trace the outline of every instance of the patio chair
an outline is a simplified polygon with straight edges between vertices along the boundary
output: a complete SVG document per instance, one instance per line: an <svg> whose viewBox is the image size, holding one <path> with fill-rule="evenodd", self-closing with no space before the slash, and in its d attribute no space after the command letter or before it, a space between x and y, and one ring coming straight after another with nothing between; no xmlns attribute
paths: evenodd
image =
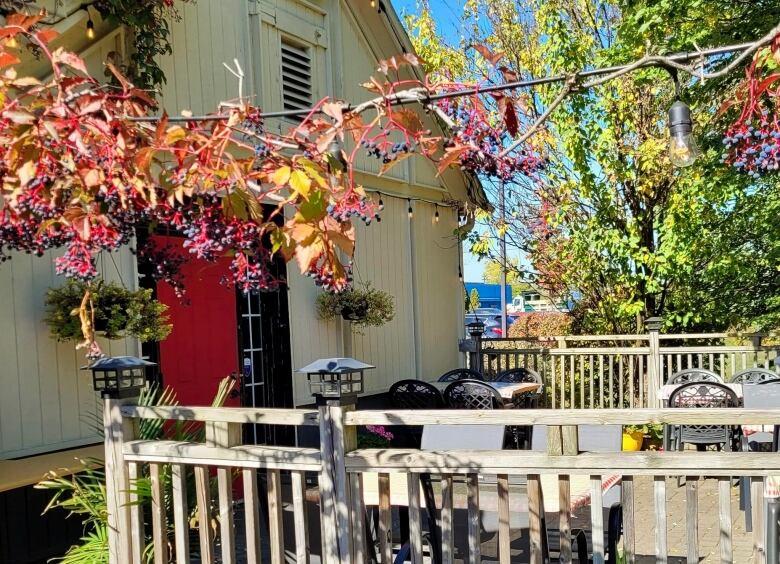
<svg viewBox="0 0 780 564"><path fill-rule="evenodd" d="M394 383L389 389L390 401L394 409L442 409L445 405L444 400L440 391L430 383L414 379L406 379ZM422 426L400 426L396 425L389 428L394 437L392 445L397 448L419 448L422 431Z"/></svg>
<svg viewBox="0 0 780 564"><path fill-rule="evenodd" d="M438 378L438 382L452 382L465 379L474 380L484 380L484 377L479 373L473 370L464 368L459 368L447 372Z"/></svg>
<svg viewBox="0 0 780 564"><path fill-rule="evenodd" d="M696 368L679 371L673 374L669 379L667 383L670 384L684 384L690 382L716 382L723 383L724 381L720 375L710 370Z"/></svg>
<svg viewBox="0 0 780 564"><path fill-rule="evenodd" d="M444 399L447 406L454 409L495 409L504 407L504 400L496 389L483 381L467 379L456 381L448 385L444 392Z"/></svg>
<svg viewBox="0 0 780 564"><path fill-rule="evenodd" d="M743 386L743 404L746 409L776 409L780 407L780 379L767 379L754 384L747 384ZM774 426L772 431L763 430L747 435L743 434L741 438L741 450L745 452L752 451L765 451L778 452L778 444L779 426ZM748 478L740 477L740 508L744 510L746 531L751 533L752 527L752 503Z"/></svg>
<svg viewBox="0 0 780 564"><path fill-rule="evenodd" d="M739 407L739 400L735 392L722 383L711 381L700 381L685 383L673 391L668 402L670 408L734 408ZM672 440L678 450L683 450L686 443L695 444L699 450L705 450L707 446L722 445L725 451L735 450L738 433L733 426L692 425L674 426Z"/></svg>
<svg viewBox="0 0 780 564"><path fill-rule="evenodd" d="M538 383L540 387L537 392L523 394L515 399L513 403L516 408L538 408L544 390L542 377L537 373L530 369L522 367L506 370L500 373L494 381L499 382L523 383L527 382ZM514 426L509 429L515 437L518 447L526 448L530 448L531 432L531 426Z"/></svg>
<svg viewBox="0 0 780 564"><path fill-rule="evenodd" d="M755 384L771 382L780 382L780 375L772 370L756 367L740 371L733 375L729 380L730 383L749 384Z"/></svg>
<svg viewBox="0 0 780 564"><path fill-rule="evenodd" d="M530 382L537 383L541 386L538 391L531 394L525 394L520 398L518 407L527 407L534 408L538 407L539 399L543 392L543 379L538 373L528 368L519 367L513 369L505 370L498 375L495 380L497 382L504 382L519 383Z"/></svg>

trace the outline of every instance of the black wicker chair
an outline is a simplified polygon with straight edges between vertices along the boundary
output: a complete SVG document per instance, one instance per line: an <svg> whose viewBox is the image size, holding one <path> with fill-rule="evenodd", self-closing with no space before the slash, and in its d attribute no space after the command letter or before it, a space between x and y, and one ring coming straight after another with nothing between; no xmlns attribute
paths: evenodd
<svg viewBox="0 0 780 564"><path fill-rule="evenodd" d="M496 389L484 382L479 380L459 380L448 385L443 394L447 406L456 409L496 409L504 407L503 399Z"/></svg>
<svg viewBox="0 0 780 564"><path fill-rule="evenodd" d="M739 400L737 396L730 388L719 382L701 381L685 383L673 391L669 398L669 408L734 408L739 407ZM723 449L727 451L735 450L739 433L731 426L693 425L684 425L674 427L674 442L678 450L683 450L685 443L695 444L701 450L712 445L723 445Z"/></svg>
<svg viewBox="0 0 780 564"><path fill-rule="evenodd" d="M444 407L444 400L439 390L434 385L420 380L412 379L406 379L396 382L391 386L389 391L391 402L394 408L401 409L439 409Z"/></svg>
<svg viewBox="0 0 780 564"><path fill-rule="evenodd" d="M392 406L397 409L442 409L445 405L444 400L440 391L430 383L413 379L406 379L394 383L390 388L389 393ZM395 448L419 448L422 434L422 426L392 426L388 428L393 434L394 438L392 443Z"/></svg>
<svg viewBox="0 0 780 564"><path fill-rule="evenodd" d="M502 372L497 376L496 381L501 382L522 383L527 382L537 383L541 386L537 391L520 395L515 398L513 403L516 408L528 408L533 409L539 407L544 389L543 384L543 380L539 374L532 370L521 367L507 370ZM515 442L518 448L530 449L530 443L532 428L531 426L513 426L510 430L515 438Z"/></svg>
<svg viewBox="0 0 780 564"><path fill-rule="evenodd" d="M730 383L749 384L763 384L767 383L780 382L780 375L773 371L762 368L751 368L740 371L732 376L729 380Z"/></svg>
<svg viewBox="0 0 780 564"><path fill-rule="evenodd" d="M442 409L445 405L444 400L438 388L427 382L414 379L406 379L394 383L389 389L390 399L393 407L399 409ZM434 497L430 474L421 474L422 489L425 499L429 530L426 537L431 547L431 554L435 564L439 564L441 560L441 551ZM393 447L408 446L419 449L423 426L395 426L391 428L394 435ZM403 547L408 550L410 546L406 542ZM404 532L408 538L408 532Z"/></svg>
<svg viewBox="0 0 780 564"><path fill-rule="evenodd" d="M541 398L544 390L542 377L534 371L523 367L506 370L500 373L494 381L501 382L522 383L527 382L538 383L540 387L537 392L526 394L520 397L516 403L518 407L527 407L534 408L538 407L540 398Z"/></svg>
<svg viewBox="0 0 780 564"><path fill-rule="evenodd" d="M479 373L473 370L464 368L459 368L447 372L438 378L438 382L452 382L466 379L483 381L484 377Z"/></svg>
<svg viewBox="0 0 780 564"><path fill-rule="evenodd" d="M679 371L673 374L668 380L667 384L685 384L691 382L714 382L723 383L724 381L720 375L710 370L696 368Z"/></svg>

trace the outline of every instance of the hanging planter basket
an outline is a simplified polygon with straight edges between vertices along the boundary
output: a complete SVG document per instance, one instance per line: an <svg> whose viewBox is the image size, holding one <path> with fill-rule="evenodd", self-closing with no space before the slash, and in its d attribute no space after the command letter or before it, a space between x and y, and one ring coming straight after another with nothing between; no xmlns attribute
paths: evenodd
<svg viewBox="0 0 780 564"><path fill-rule="evenodd" d="M60 341L82 341L85 337L80 319L79 312L85 293L89 290L94 311L94 333L109 340L133 337L143 342L152 341L160 341L166 338L172 329L167 313L167 306L154 299L150 289L129 290L115 283L107 283L99 279L88 283L69 280L63 287L49 289L46 295L46 321L54 338Z"/></svg>
<svg viewBox="0 0 780 564"><path fill-rule="evenodd" d="M368 314L368 304L360 304L355 306L350 305L346 305L342 308L341 313L342 319L353 322L360 322L365 320Z"/></svg>
<svg viewBox="0 0 780 564"><path fill-rule="evenodd" d="M326 292L319 295L317 301L317 308L319 317L326 320L340 318L350 322L356 327L375 326L380 326L392 320L394 316L394 298L386 292L373 288L370 284L366 284L361 287L353 288L337 293Z"/></svg>

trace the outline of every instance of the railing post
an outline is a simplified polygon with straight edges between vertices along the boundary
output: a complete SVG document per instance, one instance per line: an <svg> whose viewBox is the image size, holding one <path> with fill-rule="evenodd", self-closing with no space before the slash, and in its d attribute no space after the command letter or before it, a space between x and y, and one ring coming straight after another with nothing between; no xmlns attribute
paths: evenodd
<svg viewBox="0 0 780 564"><path fill-rule="evenodd" d="M324 564L352 564L353 544L352 524L350 518L350 491L345 463L345 453L357 448L357 437L355 427L344 427L344 414L355 409L356 396L349 396L338 399L328 399L317 396L319 415L320 441L322 460L322 470L320 474L320 495L321 499L323 560Z"/></svg>
<svg viewBox="0 0 780 564"><path fill-rule="evenodd" d="M134 439L135 429L135 420L122 418L121 407L132 400L103 396L104 408L103 413L107 510L108 527L109 564L131 564L133 560L131 509L129 496L130 484L128 469L124 459L123 442Z"/></svg>
<svg viewBox="0 0 780 564"><path fill-rule="evenodd" d="M648 403L648 407L658 407L657 402L657 393L661 384L661 364L660 341L659 336L663 318L657 317L646 318L645 325L649 335L649 349L647 383L648 388L646 396Z"/></svg>

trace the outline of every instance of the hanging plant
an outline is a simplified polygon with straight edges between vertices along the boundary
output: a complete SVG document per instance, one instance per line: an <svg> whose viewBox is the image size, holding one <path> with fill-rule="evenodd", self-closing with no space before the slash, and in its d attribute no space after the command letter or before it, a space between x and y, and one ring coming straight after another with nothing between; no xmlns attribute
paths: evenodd
<svg viewBox="0 0 780 564"><path fill-rule="evenodd" d="M362 288L354 287L341 292L324 292L317 297L317 308L319 317L326 320L340 317L351 322L356 326L380 326L392 320L394 316L394 298L389 294L381 290L374 288L369 284L365 284Z"/></svg>
<svg viewBox="0 0 780 564"><path fill-rule="evenodd" d="M152 298L152 289L142 289L132 291L114 283L107 283L99 279L88 283L81 281L70 280L62 287L48 290L46 297L46 314L45 321L49 326L53 337L61 341L80 341L84 339L84 325L88 325L91 331L108 339L120 339L126 337L134 337L143 342L164 340L170 333L172 328L167 316L167 306Z"/></svg>

